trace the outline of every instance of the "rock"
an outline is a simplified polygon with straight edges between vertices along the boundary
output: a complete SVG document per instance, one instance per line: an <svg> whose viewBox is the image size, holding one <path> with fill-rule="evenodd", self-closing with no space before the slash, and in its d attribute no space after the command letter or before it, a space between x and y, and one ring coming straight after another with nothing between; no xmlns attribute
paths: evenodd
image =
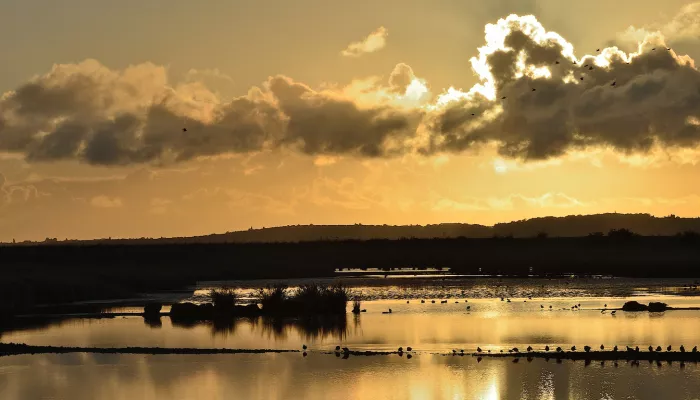
<svg viewBox="0 0 700 400"><path fill-rule="evenodd" d="M646 311L650 308L649 307L640 303L636 301L628 301L623 305L622 310L624 311L631 312L635 312Z"/></svg>
<svg viewBox="0 0 700 400"><path fill-rule="evenodd" d="M648 308L649 312L662 312L667 310L669 306L665 303L659 302L650 302Z"/></svg>

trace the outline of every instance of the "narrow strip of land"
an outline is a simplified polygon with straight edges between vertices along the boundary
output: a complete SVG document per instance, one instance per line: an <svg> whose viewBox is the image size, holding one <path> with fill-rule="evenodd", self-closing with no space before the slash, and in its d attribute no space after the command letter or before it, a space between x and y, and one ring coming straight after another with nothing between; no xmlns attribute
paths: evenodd
<svg viewBox="0 0 700 400"><path fill-rule="evenodd" d="M52 346L36 346L18 343L0 343L0 356L46 354L85 353L110 354L127 354L160 355L176 354L183 355L238 354L289 353L300 353L300 350L280 349L244 349L216 348L171 348L149 347L74 347ZM474 357L485 358L515 358L569 360L600 361L676 361L700 362L700 352L662 351L601 351L581 352L571 351L553 352L534 351L528 352L492 353L483 352L470 354ZM365 350L359 351L347 349L340 351L320 351L321 354L334 354L346 358L351 355L358 356L404 355L403 351L379 351ZM447 356L464 356L469 353L429 353ZM409 358L421 352L404 352Z"/></svg>
<svg viewBox="0 0 700 400"><path fill-rule="evenodd" d="M571 351L561 352L550 352L534 351L532 352L492 353L472 353L472 357L511 358L533 358L567 360L615 361L617 360L636 361L650 360L655 361L687 361L696 362L700 361L700 352L691 352L669 351L665 352L633 351L602 351L580 352Z"/></svg>
<svg viewBox="0 0 700 400"><path fill-rule="evenodd" d="M155 355L178 354L197 354L201 355L212 354L248 354L271 353L298 353L300 350L270 349L232 349L222 348L218 349L214 348L170 348L148 347L131 347L115 348L93 347L73 347L51 346L34 346L25 344L7 343L0 343L0 356L35 354L49 354L82 353L117 354L134 354Z"/></svg>

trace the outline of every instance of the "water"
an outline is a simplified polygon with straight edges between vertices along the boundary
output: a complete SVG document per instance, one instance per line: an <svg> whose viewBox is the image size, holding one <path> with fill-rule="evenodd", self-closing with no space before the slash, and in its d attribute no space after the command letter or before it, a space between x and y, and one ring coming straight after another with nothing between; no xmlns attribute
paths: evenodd
<svg viewBox="0 0 700 400"><path fill-rule="evenodd" d="M663 279L597 278L545 279L539 278L521 279L441 275L410 275L393 273L385 275L372 275L319 279L299 279L282 281L276 280L234 281L220 282L202 282L195 290L189 301L206 301L208 290L224 286L237 288L243 300L253 302L258 288L283 283L292 289L298 285L312 283L327 284L342 283L362 300L413 299L485 299L505 297L518 298L536 297L545 298L642 296L654 294L696 296L700 294L696 281L689 279Z"/></svg>
<svg viewBox="0 0 700 400"><path fill-rule="evenodd" d="M525 361L515 364L508 360L484 359L479 364L475 358L427 355L411 358L394 356L352 357L346 360L329 355L313 353L304 359L300 354L227 355L205 356L153 356L76 354L5 357L0 360L0 397L4 399L69 399L73 400L152 399L190 400L195 399L449 399L647 399L693 399L700 393L699 366L690 364L682 368L677 364L657 366L644 363L637 367L621 362L617 368L610 362L585 366L583 362Z"/></svg>
<svg viewBox="0 0 700 400"><path fill-rule="evenodd" d="M400 346L410 346L421 352L449 352L455 348L473 352L477 346L496 350L517 347L572 346L627 345L645 348L649 345L700 346L700 331L697 327L700 311L670 311L663 313L632 313L604 314L593 308L621 306L627 298L574 298L540 299L529 300L515 299L510 303L496 299L478 299L440 304L386 300L369 301L362 304L368 310L357 317L350 314L343 320L345 325L334 325L324 333L296 323L278 324L261 319L241 319L230 325L219 327L206 323L190 326L174 326L168 317L161 318L161 327L150 326L140 317L119 317L111 319L76 319L41 328L2 333L0 339L5 342L18 342L36 345L114 347L126 346L270 349L299 349L304 343L312 349L327 350L340 344L359 350L395 350ZM643 301L663 301L676 306L700 306L700 297L648 296ZM581 311L570 310L572 304L581 304ZM390 308L393 314L381 314Z"/></svg>
<svg viewBox="0 0 700 400"><path fill-rule="evenodd" d="M362 297L367 312L320 326L299 321L272 321L261 318L241 319L221 327L206 323L189 326L174 326L166 316L157 324L147 323L140 317L105 319L74 319L39 328L2 332L0 341L42 345L96 347L123 347L128 346L263 349L300 349L303 343L309 347L309 357L293 354L170 356L101 355L87 354L0 357L0 399L115 399L150 398L159 399L234 398L259 399L294 398L345 399L360 398L435 399L472 398L479 399L698 398L700 383L698 365L643 364L636 368L622 362L616 368L610 361L604 365L567 361L561 363L521 360L517 365L508 360L445 356L455 349L471 353L478 347L496 352L514 347L582 346L658 346L700 345L700 311L669 311L662 313L601 313L599 309L620 307L626 300L663 301L674 307L700 307L700 299L686 281L602 280L491 280L426 278L397 280L365 277L355 281L352 289ZM346 361L324 353L339 344L355 350L394 350L411 345L415 351L413 359L395 356L351 357ZM194 293L190 300L199 300L210 287L228 285L204 283ZM270 282L247 282L243 292L249 295ZM580 312L570 309L580 303ZM512 301L501 301L502 294Z"/></svg>

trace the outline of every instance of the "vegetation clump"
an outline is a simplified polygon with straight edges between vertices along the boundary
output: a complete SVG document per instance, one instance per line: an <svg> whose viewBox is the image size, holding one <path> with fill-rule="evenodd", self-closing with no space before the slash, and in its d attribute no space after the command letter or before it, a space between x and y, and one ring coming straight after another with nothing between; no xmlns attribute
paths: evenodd
<svg viewBox="0 0 700 400"><path fill-rule="evenodd" d="M162 304L158 303L149 303L144 306L144 316L147 317L160 317L160 313L162 308Z"/></svg>
<svg viewBox="0 0 700 400"><path fill-rule="evenodd" d="M220 311L232 311L236 304L237 299L237 295L236 291L230 288L225 288L223 289L213 289L209 292L209 296L212 304L215 310Z"/></svg>
<svg viewBox="0 0 700 400"><path fill-rule="evenodd" d="M262 306L263 313L267 315L295 316L308 315L318 315L345 314L349 295L348 290L340 284L325 286L314 284L305 284L290 293L287 287L283 286L268 287L259 290L259 300Z"/></svg>
<svg viewBox="0 0 700 400"><path fill-rule="evenodd" d="M208 320L218 320L229 319L233 317L250 317L260 315L260 308L254 304L245 306L236 304L238 296L235 290L230 288L224 289L214 289L209 292L211 303L200 304L196 304L189 302L178 303L172 305L170 313L171 318L179 323L183 323Z"/></svg>
<svg viewBox="0 0 700 400"><path fill-rule="evenodd" d="M648 306L649 313L650 312L662 312L667 310L669 306L665 303L661 302L650 302Z"/></svg>
<svg viewBox="0 0 700 400"><path fill-rule="evenodd" d="M648 306L640 303L636 301L628 301L623 305L622 309L623 311L634 312L648 311Z"/></svg>
<svg viewBox="0 0 700 400"><path fill-rule="evenodd" d="M262 309L256 304L244 306L236 304L238 297L234 289L219 289L213 290L208 294L212 302L203 304L196 304L188 302L173 304L170 313L171 318L179 323L213 320L242 316L249 317L257 316L286 317L299 317L341 315L345 314L350 291L340 284L326 286L314 284L307 284L290 291L285 285L269 286L258 290L258 300L261 305ZM356 306L359 313L359 301L356 301Z"/></svg>
<svg viewBox="0 0 700 400"><path fill-rule="evenodd" d="M651 302L647 305L642 304L635 301L628 301L623 305L622 309L623 311L638 312L642 311L657 312L661 312L665 311L669 308L666 303L658 302Z"/></svg>

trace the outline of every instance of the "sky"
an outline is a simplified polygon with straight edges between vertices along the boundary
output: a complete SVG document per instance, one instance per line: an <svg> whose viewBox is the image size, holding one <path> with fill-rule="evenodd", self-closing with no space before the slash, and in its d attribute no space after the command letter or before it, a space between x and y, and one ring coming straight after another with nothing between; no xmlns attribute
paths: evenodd
<svg viewBox="0 0 700 400"><path fill-rule="evenodd" d="M700 2L635 0L568 2L549 0L474 0L294 1L78 0L0 0L0 241L78 238L186 236L293 224L428 224L450 222L489 224L542 216L613 212L700 216L700 74L694 61L700 57Z"/></svg>

